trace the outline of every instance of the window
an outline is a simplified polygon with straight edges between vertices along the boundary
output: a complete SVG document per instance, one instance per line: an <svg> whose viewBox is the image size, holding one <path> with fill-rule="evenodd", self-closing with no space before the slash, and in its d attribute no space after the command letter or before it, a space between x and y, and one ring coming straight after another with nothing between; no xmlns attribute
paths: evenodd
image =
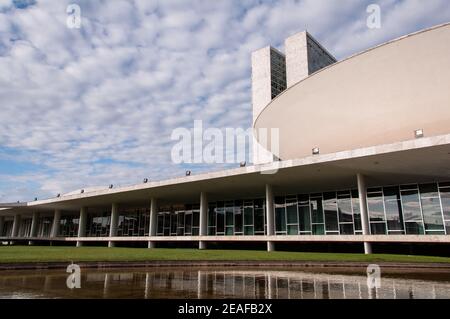
<svg viewBox="0 0 450 319"><path fill-rule="evenodd" d="M298 235L299 231L298 220L297 197L296 196L292 197L287 197L286 200L286 204L287 226L287 234L290 235Z"/></svg>
<svg viewBox="0 0 450 319"><path fill-rule="evenodd" d="M440 188L440 194L443 212L444 218L446 220L450 220L450 187L445 187L447 188Z"/></svg>
<svg viewBox="0 0 450 319"><path fill-rule="evenodd" d="M340 234L348 235L354 234L354 225L352 205L351 194L349 190L345 192L338 192L337 197L338 197L337 201L339 218L339 224Z"/></svg>
<svg viewBox="0 0 450 319"><path fill-rule="evenodd" d="M275 230L277 234L285 234L286 232L286 217L285 198L283 197L276 197L275 200Z"/></svg>
<svg viewBox="0 0 450 319"><path fill-rule="evenodd" d="M224 235L225 231L225 213L224 202L219 202L217 203L216 214L216 234L219 235Z"/></svg>
<svg viewBox="0 0 450 319"><path fill-rule="evenodd" d="M265 206L264 201L263 199L259 199L254 201L254 230L255 234L265 234L266 225Z"/></svg>
<svg viewBox="0 0 450 319"><path fill-rule="evenodd" d="M226 202L225 212L226 222L226 235L234 235L234 202L232 201L228 201L230 202Z"/></svg>
<svg viewBox="0 0 450 319"><path fill-rule="evenodd" d="M362 227L360 209L359 193L356 189L351 192L352 198L352 207L353 211L354 225L355 233L358 234L362 234Z"/></svg>
<svg viewBox="0 0 450 319"><path fill-rule="evenodd" d="M425 227L425 232L432 234L442 234L444 231L444 225L442 217L441 207L437 184L423 184L419 186L423 216Z"/></svg>
<svg viewBox="0 0 450 319"><path fill-rule="evenodd" d="M325 193L324 196L323 207L324 205L325 221L326 229L327 233L335 234L339 231L338 218L337 202L336 197L336 193Z"/></svg>
<svg viewBox="0 0 450 319"><path fill-rule="evenodd" d="M384 195L387 224L389 233L398 234L403 232L403 221L401 204L400 195L400 191L398 187L387 187L383 189Z"/></svg>
<svg viewBox="0 0 450 319"><path fill-rule="evenodd" d="M406 234L424 234L424 229L421 210L418 190L416 185L409 185L400 187L401 193L401 201L402 205L403 217L405 225L405 230Z"/></svg>
<svg viewBox="0 0 450 319"><path fill-rule="evenodd" d="M234 233L237 235L242 235L243 231L243 202L241 201L237 201L235 202L234 213Z"/></svg>

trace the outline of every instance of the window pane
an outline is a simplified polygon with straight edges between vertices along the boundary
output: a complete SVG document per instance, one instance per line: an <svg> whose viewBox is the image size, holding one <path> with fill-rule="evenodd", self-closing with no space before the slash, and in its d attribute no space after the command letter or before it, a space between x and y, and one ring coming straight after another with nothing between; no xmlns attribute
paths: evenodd
<svg viewBox="0 0 450 319"><path fill-rule="evenodd" d="M316 225L312 225L313 236L314 235L323 235L325 234L324 225L322 224L314 224Z"/></svg>
<svg viewBox="0 0 450 319"><path fill-rule="evenodd" d="M297 204L297 200L296 199L294 200L289 199L286 201L287 219L287 223L290 224L297 224L298 222Z"/></svg>
<svg viewBox="0 0 450 319"><path fill-rule="evenodd" d="M177 231L177 215L175 213L171 213L170 222L170 229L171 235L176 235Z"/></svg>
<svg viewBox="0 0 450 319"><path fill-rule="evenodd" d="M420 191L421 197L438 197L438 191L437 184L433 183L431 184L423 184L419 185L419 189Z"/></svg>
<svg viewBox="0 0 450 319"><path fill-rule="evenodd" d="M439 198L426 198L421 200L422 205L425 227L426 230L441 230L444 228L443 224L441 211L440 206Z"/></svg>
<svg viewBox="0 0 450 319"><path fill-rule="evenodd" d="M224 233L225 229L224 227L225 225L225 213L224 208L223 206L219 206L219 203L218 206L216 209L216 232L219 233Z"/></svg>
<svg viewBox="0 0 450 319"><path fill-rule="evenodd" d="M353 235L354 233L354 231L353 224L340 224L340 234L345 235Z"/></svg>
<svg viewBox="0 0 450 319"><path fill-rule="evenodd" d="M361 220L360 209L359 196L358 191L352 191L352 202L353 214L355 231L361 231L362 229Z"/></svg>
<svg viewBox="0 0 450 319"><path fill-rule="evenodd" d="M211 227L215 227L216 225L216 206L214 205L209 205L208 220L208 226Z"/></svg>
<svg viewBox="0 0 450 319"><path fill-rule="evenodd" d="M397 187L384 187L383 190L384 197L385 201L390 200L395 200L399 199L400 195L399 188Z"/></svg>
<svg viewBox="0 0 450 319"><path fill-rule="evenodd" d="M322 200L321 198L311 198L310 203L312 218L312 222L315 223L323 223L324 221L323 213Z"/></svg>
<svg viewBox="0 0 450 319"><path fill-rule="evenodd" d="M403 208L403 215L405 222L422 220L422 216L421 215L419 198L417 190L412 190L410 191L402 191L401 196Z"/></svg>
<svg viewBox="0 0 450 319"><path fill-rule="evenodd" d="M288 231L288 235L298 235L298 226L296 225L289 225L288 227L287 225Z"/></svg>
<svg viewBox="0 0 450 319"><path fill-rule="evenodd" d="M298 207L299 213L299 221L300 231L311 231L311 220L309 206L300 206Z"/></svg>
<svg viewBox="0 0 450 319"><path fill-rule="evenodd" d="M252 225L253 223L253 203L246 203L244 209L244 225Z"/></svg>
<svg viewBox="0 0 450 319"><path fill-rule="evenodd" d="M386 214L387 222L389 231L390 230L403 230L403 221L401 215L401 210L400 201L396 200L390 200L385 202Z"/></svg>
<svg viewBox="0 0 450 319"><path fill-rule="evenodd" d="M157 220L157 233L159 234L163 234L164 218L164 216L162 215L158 215Z"/></svg>
<svg viewBox="0 0 450 319"><path fill-rule="evenodd" d="M442 205L444 216L445 220L450 220L450 188L444 188L440 190Z"/></svg>
<svg viewBox="0 0 450 319"><path fill-rule="evenodd" d="M380 195L376 194L369 194L368 197L368 206L370 221L383 221L385 220L384 211L384 207L382 197L380 193Z"/></svg>
<svg viewBox="0 0 450 319"><path fill-rule="evenodd" d="M226 205L225 209L226 219L226 226L234 226L234 202L227 202Z"/></svg>
<svg viewBox="0 0 450 319"><path fill-rule="evenodd" d="M235 207L235 216L234 214L235 219L234 224L236 234L237 233L241 233L243 230L242 225L243 227L243 216L241 207L237 206L239 207Z"/></svg>
<svg viewBox="0 0 450 319"><path fill-rule="evenodd" d="M264 219L265 217L264 210L262 207L260 208L255 209L255 224L254 222L255 231L262 232L264 231Z"/></svg>
<svg viewBox="0 0 450 319"><path fill-rule="evenodd" d="M386 227L385 223L371 223L371 234L373 235L382 234L386 234Z"/></svg>
<svg viewBox="0 0 450 319"><path fill-rule="evenodd" d="M406 234L424 234L424 230L423 223L421 222L407 222L405 223L406 229Z"/></svg>
<svg viewBox="0 0 450 319"><path fill-rule="evenodd" d="M275 210L275 217L276 227L276 231L280 232L282 231L286 231L286 221L285 208L283 207L277 207Z"/></svg>
<svg viewBox="0 0 450 319"><path fill-rule="evenodd" d="M199 211L194 211L193 214L193 227L199 227Z"/></svg>
<svg viewBox="0 0 450 319"><path fill-rule="evenodd" d="M187 234L191 234L192 232L192 214L190 213L185 215L185 233Z"/></svg>
<svg viewBox="0 0 450 319"><path fill-rule="evenodd" d="M326 230L329 231L339 231L338 222L337 207L336 198L333 198L329 195L325 195L324 205Z"/></svg>
<svg viewBox="0 0 450 319"><path fill-rule="evenodd" d="M351 199L349 198L347 199L338 199L339 220L341 222L353 222L352 211L351 203Z"/></svg>
<svg viewBox="0 0 450 319"><path fill-rule="evenodd" d="M254 235L254 228L251 226L245 226L244 229L244 234L247 235Z"/></svg>

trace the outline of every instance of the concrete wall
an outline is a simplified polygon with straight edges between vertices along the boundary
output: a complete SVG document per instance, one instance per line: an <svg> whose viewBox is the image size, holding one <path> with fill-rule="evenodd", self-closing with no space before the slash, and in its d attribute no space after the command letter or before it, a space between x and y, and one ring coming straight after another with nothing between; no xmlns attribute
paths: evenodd
<svg viewBox="0 0 450 319"><path fill-rule="evenodd" d="M327 66L336 62L335 58L316 41L308 32L304 31L305 32L298 33L286 39L285 42L287 81L287 86L288 88L296 84L306 78L313 73Z"/></svg>
<svg viewBox="0 0 450 319"><path fill-rule="evenodd" d="M290 88L271 102L262 112L255 123L255 128L280 128L280 156L285 160L310 156L312 148L319 147L322 154L411 140L416 129L423 129L426 136L436 136L450 133L450 24L441 26L396 40L333 65L313 75Z"/></svg>
<svg viewBox="0 0 450 319"><path fill-rule="evenodd" d="M282 53L271 47L266 47L252 53L252 96L253 120L255 120L257 116L272 100L276 96L286 89L286 71L285 58ZM273 156L263 147L254 140L253 145L253 163L258 164L269 163L273 161Z"/></svg>

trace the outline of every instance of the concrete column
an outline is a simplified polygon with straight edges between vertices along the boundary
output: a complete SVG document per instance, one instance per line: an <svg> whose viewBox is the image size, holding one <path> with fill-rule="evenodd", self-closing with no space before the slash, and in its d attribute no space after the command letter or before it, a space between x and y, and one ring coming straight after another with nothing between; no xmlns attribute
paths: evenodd
<svg viewBox="0 0 450 319"><path fill-rule="evenodd" d="M158 206L157 199L155 198L151 198L150 209L150 217L149 232L149 236L154 238L157 234L157 222ZM148 246L151 249L156 248L156 243L153 241L149 241Z"/></svg>
<svg viewBox="0 0 450 319"><path fill-rule="evenodd" d="M273 236L275 233L275 229L274 220L275 222L274 213L274 199L272 187L271 185L267 184L266 187L266 207L267 229L267 236ZM274 242L268 241L267 244L267 251L275 251Z"/></svg>
<svg viewBox="0 0 450 319"><path fill-rule="evenodd" d="M78 237L85 237L86 235L86 231L87 213L87 209L84 207L83 206L80 210L79 226L78 233ZM79 241L78 240L76 246L80 248L83 244L83 242Z"/></svg>
<svg viewBox="0 0 450 319"><path fill-rule="evenodd" d="M20 226L21 216L18 214L17 213L14 217L12 231L11 237L17 237L18 235L19 230Z"/></svg>
<svg viewBox="0 0 450 319"><path fill-rule="evenodd" d="M37 235L37 230L39 215L39 213L35 212L34 211L32 218L32 222L31 226L30 235L31 238L35 238Z"/></svg>
<svg viewBox="0 0 450 319"><path fill-rule="evenodd" d="M51 238L55 238L58 237L60 227L61 215L61 211L59 210L55 210L54 212L54 216L53 221L51 233Z"/></svg>
<svg viewBox="0 0 450 319"><path fill-rule="evenodd" d="M118 222L119 218L119 213L118 204L114 203L112 205L111 211L110 230L109 237L116 237L117 235ZM115 245L113 241L109 241L108 243L108 247L114 247Z"/></svg>
<svg viewBox="0 0 450 319"><path fill-rule="evenodd" d="M39 215L39 213L35 212L34 212L32 216L32 220L30 232L30 238L34 238L37 237L37 230ZM33 245L33 241L29 241L29 245Z"/></svg>
<svg viewBox="0 0 450 319"><path fill-rule="evenodd" d="M5 220L4 216L0 216L0 236L1 238L3 234L4 224L4 220Z"/></svg>
<svg viewBox="0 0 450 319"><path fill-rule="evenodd" d="M207 195L205 192L201 192L200 199L200 219L199 232L200 236L207 236L207 232L208 214L208 200ZM206 249L206 242L204 241L200 241L199 244L199 249Z"/></svg>
<svg viewBox="0 0 450 319"><path fill-rule="evenodd" d="M361 217L362 231L364 236L370 235L370 226L368 213L367 206L367 190L365 178L363 174L357 174L357 180L359 196L360 207ZM364 250L365 254L371 254L372 250L371 243L369 242L364 242Z"/></svg>

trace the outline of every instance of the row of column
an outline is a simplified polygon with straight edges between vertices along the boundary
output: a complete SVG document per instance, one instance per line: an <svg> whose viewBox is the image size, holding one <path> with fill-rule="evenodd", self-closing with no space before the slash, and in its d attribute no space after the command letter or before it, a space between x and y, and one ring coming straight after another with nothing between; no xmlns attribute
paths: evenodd
<svg viewBox="0 0 450 319"><path fill-rule="evenodd" d="M363 235L370 235L368 212L367 211L367 191L365 179L364 175L358 174L357 178ZM275 236L275 220L274 197L272 186L268 183L265 188L267 227L267 236ZM200 223L199 236L207 236L208 208L208 198L206 192L200 193ZM152 198L150 206L150 214L149 237L155 237L157 233L157 223L158 203L156 198ZM113 203L111 210L111 220L109 236L116 237L117 235L119 216L119 209L117 203ZM83 206L80 210L78 237L86 237L87 209ZM51 238L58 237L61 215L60 210L55 210L51 234ZM36 237L38 218L38 213L33 213L30 238ZM17 237L20 223L20 215L14 215L12 237ZM366 254L372 254L371 244L368 242L364 242L364 250ZM267 243L267 251L275 251L275 243L269 240ZM206 241L199 240L199 249L206 249ZM4 223L4 217L0 217L0 233L1 235ZM155 242L149 239L148 248L155 248ZM114 241L108 241L108 247L114 247ZM77 248L83 245L82 241L77 241Z"/></svg>

